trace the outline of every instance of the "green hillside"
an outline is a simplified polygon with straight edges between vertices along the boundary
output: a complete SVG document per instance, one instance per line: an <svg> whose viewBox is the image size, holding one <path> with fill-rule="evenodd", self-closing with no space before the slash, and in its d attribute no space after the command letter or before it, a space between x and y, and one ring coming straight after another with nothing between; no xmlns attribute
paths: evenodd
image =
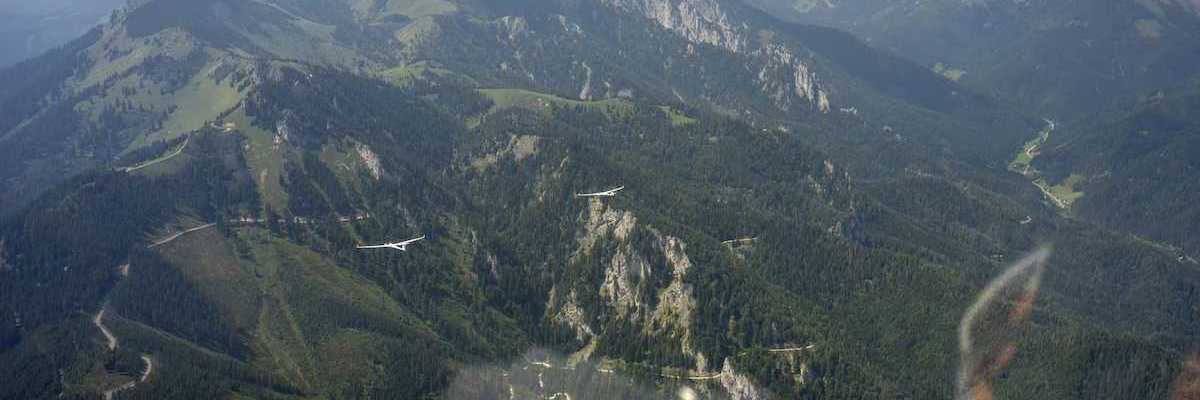
<svg viewBox="0 0 1200 400"><path fill-rule="evenodd" d="M1087 174L1053 165L1065 148L1057 133L1038 138L1010 165L1038 120L837 30L782 23L734 1L684 0L685 14L655 1L311 1L152 0L58 51L0 73L0 178L5 182L0 205L0 377L0 398L662 398L938 399L955 397L960 365L960 320L988 284L1032 249L1054 246L1044 272L1006 289L970 330L982 339L969 351L1004 358L980 372L998 398L1167 399L1200 326L1196 311L1200 266L1169 247L1061 212L1012 168L1037 170L1059 196L1081 191L1071 210L1083 214L1103 192ZM404 250L358 248L423 236ZM578 195L623 186L613 198Z"/></svg>

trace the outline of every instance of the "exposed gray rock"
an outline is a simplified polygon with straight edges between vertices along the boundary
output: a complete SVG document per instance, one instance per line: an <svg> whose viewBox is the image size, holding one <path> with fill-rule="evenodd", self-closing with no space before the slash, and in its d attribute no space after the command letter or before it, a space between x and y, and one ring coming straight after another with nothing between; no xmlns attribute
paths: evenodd
<svg viewBox="0 0 1200 400"><path fill-rule="evenodd" d="M764 399L765 397L753 383L749 377L737 373L730 359L726 358L723 365L720 378L720 383L732 400L753 400Z"/></svg>
<svg viewBox="0 0 1200 400"><path fill-rule="evenodd" d="M367 145L356 143L356 149L363 164L367 169L375 180L380 180L383 173L383 169L378 156Z"/></svg>
<svg viewBox="0 0 1200 400"><path fill-rule="evenodd" d="M685 283L685 278L692 265L688 256L685 251L683 242L677 238L668 236L663 241L663 251L672 272L672 281L667 287L658 293L658 303L645 327L646 335L663 335L679 339L682 353L693 356L697 362L697 369L704 372L706 361L703 355L695 353L692 348L690 326L694 316L695 301L692 287Z"/></svg>
<svg viewBox="0 0 1200 400"><path fill-rule="evenodd" d="M594 332L588 324L585 312L578 304L576 291L572 290L565 299L561 300L551 318L554 322L568 326L575 331L576 339L582 342L595 336ZM552 288L549 296L549 300L548 304L553 305L547 308L548 313L555 309L553 306L557 300L557 288Z"/></svg>
<svg viewBox="0 0 1200 400"><path fill-rule="evenodd" d="M640 294L646 290L645 286L651 272L648 264L643 257L636 254L627 246L620 246L605 271L605 278L599 290L600 297L605 300L608 305L615 310L618 319L638 320L644 314L643 305L640 300Z"/></svg>
<svg viewBox="0 0 1200 400"><path fill-rule="evenodd" d="M654 20L662 27L675 32L692 42L703 43L723 48L736 53L743 51L748 44L742 32L746 30L746 26L735 26L716 0L605 0L609 5L624 11L637 13Z"/></svg>

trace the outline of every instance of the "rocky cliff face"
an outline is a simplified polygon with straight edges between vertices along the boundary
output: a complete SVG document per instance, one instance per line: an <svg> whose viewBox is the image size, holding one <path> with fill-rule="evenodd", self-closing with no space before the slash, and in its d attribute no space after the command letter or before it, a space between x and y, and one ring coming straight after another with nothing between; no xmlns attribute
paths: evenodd
<svg viewBox="0 0 1200 400"><path fill-rule="evenodd" d="M795 103L802 103L826 114L830 109L829 91L819 85L817 75L802 58L797 56L787 45L773 39L774 33L769 31L759 31L747 24L735 22L717 0L601 0L615 9L649 18L659 26L677 34L692 44L705 44L750 57L748 68L759 71L755 83L765 96L769 98L775 106L785 111L790 111Z"/></svg>
<svg viewBox="0 0 1200 400"><path fill-rule="evenodd" d="M596 283L574 284L563 296L560 288L551 289L547 315L550 320L574 331L580 343L605 333L597 321L625 321L638 328L642 335L669 340L678 345L679 352L692 358L698 371L707 369L705 356L695 351L691 342L691 326L694 319L695 301L692 286L685 281L693 265L681 240L640 224L634 213L608 207L603 200L592 199L582 217L582 225L578 240L579 247L571 263L576 264L589 257L604 257L598 263L602 269L603 281ZM583 306L578 303L578 290L597 293L600 305L589 309L597 310L599 315L588 315ZM583 353L590 354L593 344L589 344ZM670 280L653 278L657 276L670 276Z"/></svg>
<svg viewBox="0 0 1200 400"><path fill-rule="evenodd" d="M735 53L743 51L748 45L744 32L749 31L747 26L733 24L716 0L602 0L618 9L639 14L654 20L662 27L675 32L693 43L702 43L724 48Z"/></svg>
<svg viewBox="0 0 1200 400"><path fill-rule="evenodd" d="M786 111L791 109L793 103L798 102L811 107L822 113L829 113L830 107L828 95L815 74L803 60L795 55L788 47L776 42L767 42L750 54L758 60L760 66L756 81L760 90L771 99L774 105Z"/></svg>
<svg viewBox="0 0 1200 400"><path fill-rule="evenodd" d="M554 322L568 327L574 331L576 335L576 339L582 342L595 337L595 334L589 325L587 317L584 310L579 306L577 293L573 290L564 298L560 299L557 294L557 289L552 289L549 295L549 299L548 304L558 304L557 310L551 308L550 319Z"/></svg>
<svg viewBox="0 0 1200 400"><path fill-rule="evenodd" d="M693 319L695 304L692 287L684 281L692 266L684 247L683 242L677 238L668 236L664 238L660 236L658 238L673 278L667 287L658 292L658 304L651 313L644 330L647 335L666 336L679 341L681 352L692 357L696 363L696 370L705 371L707 367L704 355L697 352L692 348L691 337L691 324Z"/></svg>
<svg viewBox="0 0 1200 400"><path fill-rule="evenodd" d="M735 370L732 362L727 357L723 364L719 381L721 385L733 400L756 400L766 398L753 383L749 377L740 374Z"/></svg>
<svg viewBox="0 0 1200 400"><path fill-rule="evenodd" d="M380 180L383 174L383 169L378 155L369 148L366 144L356 143L355 148L359 156L361 161L376 181Z"/></svg>
<svg viewBox="0 0 1200 400"><path fill-rule="evenodd" d="M1200 25L1200 0L1144 0L1122 1L1088 0L933 0L913 2L863 0L833 0L828 6L819 0L739 0L787 20L849 30L876 47L889 49L977 92L990 92L1012 104L1026 104L1029 112L1069 119L1130 106L1131 93L1145 94L1195 79L1196 46Z"/></svg>

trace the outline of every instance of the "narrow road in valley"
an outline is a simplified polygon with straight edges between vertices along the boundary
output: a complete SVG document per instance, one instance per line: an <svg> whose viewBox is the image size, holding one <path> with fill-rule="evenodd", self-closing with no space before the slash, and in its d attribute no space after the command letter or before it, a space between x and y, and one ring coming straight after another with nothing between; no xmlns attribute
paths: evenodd
<svg viewBox="0 0 1200 400"><path fill-rule="evenodd" d="M1057 207L1064 209L1069 208L1070 204L1065 201L1054 195L1047 185L1043 182L1036 180L1033 183L1036 187L1040 189L1042 193L1054 203Z"/></svg>
<svg viewBox="0 0 1200 400"><path fill-rule="evenodd" d="M169 243L173 241L186 234L201 230L211 228L217 224L214 223L207 224L185 230L150 244L147 248L153 248L165 244Z"/></svg>
<svg viewBox="0 0 1200 400"><path fill-rule="evenodd" d="M1033 168L1033 160L1037 158L1043 146L1046 142L1050 141L1050 136L1058 127L1054 120L1047 118L1044 120L1046 124L1041 131L1038 132L1038 137L1026 145L1024 152L1025 160L1021 160L1021 156L1010 164L1009 168L1024 175L1035 186L1041 191L1043 196L1047 198L1059 208L1064 209L1070 208L1070 202L1055 195L1054 191L1050 191L1050 186L1036 169ZM1020 168L1019 172L1016 166Z"/></svg>

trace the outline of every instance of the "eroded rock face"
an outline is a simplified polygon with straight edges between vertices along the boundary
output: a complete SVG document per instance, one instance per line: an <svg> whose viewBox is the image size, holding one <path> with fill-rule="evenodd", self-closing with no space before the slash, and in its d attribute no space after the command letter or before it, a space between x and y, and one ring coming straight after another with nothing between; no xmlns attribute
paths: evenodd
<svg viewBox="0 0 1200 400"><path fill-rule="evenodd" d="M652 19L660 26L681 36L689 42L689 54L694 52L693 44L707 44L738 54L745 54L753 59L749 68L759 71L755 82L763 94L769 98L777 108L787 111L792 109L795 103L801 103L825 114L831 109L829 91L819 84L815 72L789 48L773 40L774 32L758 32L759 40L753 40L752 29L744 24L735 24L716 0L601 0L606 4L619 10Z"/></svg>
<svg viewBox="0 0 1200 400"><path fill-rule="evenodd" d="M356 144L356 150L359 155L360 159L365 167L370 173L373 178L377 181L381 179L383 171L379 158L369 147L363 144Z"/></svg>
<svg viewBox="0 0 1200 400"><path fill-rule="evenodd" d="M565 298L558 303L557 312L554 312L551 318L554 322L568 326L575 331L576 339L582 342L595 336L593 331L588 324L586 315L583 309L579 307L576 293L573 289ZM551 289L549 304L556 304L557 297L557 293L556 289ZM546 311L550 312L550 308Z"/></svg>
<svg viewBox="0 0 1200 400"><path fill-rule="evenodd" d="M492 153L486 154L471 161L471 165L476 169L482 171L494 165L501 160L510 156L517 161L522 161L536 155L540 141L540 137L527 135L513 135L507 144Z"/></svg>
<svg viewBox="0 0 1200 400"><path fill-rule="evenodd" d="M600 199L590 199L588 214L583 228L583 232L579 240L580 248L576 255L590 253L596 241L611 234L618 241L625 241L636 225L638 221L631 212L608 209Z"/></svg>
<svg viewBox="0 0 1200 400"><path fill-rule="evenodd" d="M512 136L509 147L516 161L522 161L536 154L540 140L538 136L521 135L519 136Z"/></svg>
<svg viewBox="0 0 1200 400"><path fill-rule="evenodd" d="M291 121L295 120L291 110L283 110L283 116L275 123L276 129L275 135L273 141L274 148L278 149L282 144L290 141L292 131L291 126Z"/></svg>
<svg viewBox="0 0 1200 400"><path fill-rule="evenodd" d="M737 373L731 361L727 358L724 362L721 373L720 379L720 383L732 400L753 400L764 399L765 397L753 383L749 377Z"/></svg>
<svg viewBox="0 0 1200 400"><path fill-rule="evenodd" d="M830 110L828 95L819 83L816 75L800 57L795 56L791 50L785 46L768 40L764 45L750 54L758 59L761 64L756 79L757 86L772 102L777 107L783 110L790 110L794 102L807 105L825 114Z"/></svg>
<svg viewBox="0 0 1200 400"><path fill-rule="evenodd" d="M640 298L650 275L650 267L644 257L638 254L626 243L630 235L637 225L637 220L632 213L607 208L602 200L590 199L588 214L579 242L580 246L576 258L584 254L591 254L596 243L604 238L612 238L617 248L615 255L605 263L604 279L599 288L600 297L609 305L620 319L638 320L645 313Z"/></svg>
<svg viewBox="0 0 1200 400"><path fill-rule="evenodd" d="M693 357L697 362L697 370L704 371L707 367L705 357L694 350L691 340L691 326L694 319L696 304L692 286L684 282L692 264L686 252L684 243L676 237L667 236L664 240L660 238L663 251L672 274L672 279L666 288L659 291L657 305L645 330L648 334L678 338L681 352Z"/></svg>
<svg viewBox="0 0 1200 400"><path fill-rule="evenodd" d="M693 267L682 240L661 233L649 227L639 226L637 218L630 212L608 208L602 200L592 199L584 216L578 250L572 262L576 262L586 255L601 253L595 246L613 246L610 258L599 261L603 268L603 280L596 289L601 302L601 319L612 318L631 322L647 336L660 338L678 343L680 352L692 357L698 370L703 371L707 368L705 357L692 349L691 330L696 305L692 287L686 283L687 274ZM575 328L579 339L593 335L578 326L587 318L567 318L577 313L578 304L573 304L573 297L560 300L552 290L550 305L557 309L554 321ZM652 274L670 274L671 279L665 287L654 287ZM650 235L650 242L637 246L633 239L635 231ZM645 300L653 297L658 300L652 310ZM664 259L664 265L651 264L650 259ZM662 257L646 257L652 255L644 252L660 253Z"/></svg>
<svg viewBox="0 0 1200 400"><path fill-rule="evenodd" d="M505 16L498 19L494 22L497 27L499 32L506 38L509 43L514 43L526 36L529 32L528 22L525 18L516 16Z"/></svg>
<svg viewBox="0 0 1200 400"><path fill-rule="evenodd" d="M672 274L672 279L669 285L658 293L658 303L645 327L646 335L664 335L679 338L681 345L681 351L686 354L698 357L693 351L690 339L690 326L693 318L695 303L692 287L685 283L684 279L692 265L685 251L683 243L677 238L668 236L662 241L663 251ZM699 355L697 368L702 371L706 368L703 356Z"/></svg>
<svg viewBox="0 0 1200 400"><path fill-rule="evenodd" d="M640 300L640 295L644 290L650 274L650 267L643 257L639 256L626 246L618 247L617 252L609 262L604 274L605 278L599 290L600 297L606 301L608 306L615 310L618 319L638 320L644 313L644 308Z"/></svg>
<svg viewBox="0 0 1200 400"><path fill-rule="evenodd" d="M724 48L735 53L743 51L747 45L745 37L741 32L746 27L734 25L716 0L604 0L607 4L624 11L637 13L654 20L662 27L675 32L692 42L703 43Z"/></svg>

